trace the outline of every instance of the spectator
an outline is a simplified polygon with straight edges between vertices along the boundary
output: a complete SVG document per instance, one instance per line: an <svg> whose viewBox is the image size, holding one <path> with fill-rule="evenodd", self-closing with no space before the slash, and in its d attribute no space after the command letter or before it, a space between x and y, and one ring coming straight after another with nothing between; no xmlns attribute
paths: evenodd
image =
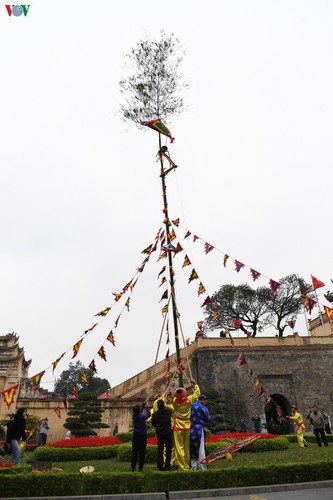
<svg viewBox="0 0 333 500"><path fill-rule="evenodd" d="M144 463L146 450L147 436L147 428L146 421L150 415L150 409L146 407L146 412L142 413L145 407L145 403L142 405L135 405L133 409L133 433L132 452L132 456L131 463L132 471L134 472L136 468L137 461L139 458L139 471L142 471Z"/></svg>
<svg viewBox="0 0 333 500"><path fill-rule="evenodd" d="M21 454L20 441L26 442L26 427L27 409L23 407L18 409L16 413L10 426L8 427L7 438L10 444L12 453L9 459L10 462L16 464L21 464Z"/></svg>
<svg viewBox="0 0 333 500"><path fill-rule="evenodd" d="M45 446L46 444L47 439L48 431L50 428L49 424L48 423L48 418L42 418L44 419L40 419L38 424L39 438L38 446Z"/></svg>
<svg viewBox="0 0 333 500"><path fill-rule="evenodd" d="M314 405L312 409L307 418L309 418L310 422L313 428L313 431L315 435L318 446L319 447L323 446L322 445L320 437L320 435L324 443L324 446L328 446L328 442L325 433L324 426L325 428L324 419L322 415L322 414L318 412L318 408Z"/></svg>
<svg viewBox="0 0 333 500"><path fill-rule="evenodd" d="M261 431L261 420L258 414L257 413L250 419L253 421L254 427L256 433L260 433Z"/></svg>
<svg viewBox="0 0 333 500"><path fill-rule="evenodd" d="M328 413L324 410L322 410L322 414L324 422L325 428L325 433L327 434L331 434L331 426L330 417Z"/></svg>
<svg viewBox="0 0 333 500"><path fill-rule="evenodd" d="M113 431L113 437L115 437L118 432L118 423L116 423L114 428Z"/></svg>
<svg viewBox="0 0 333 500"><path fill-rule="evenodd" d="M171 462L172 444L173 436L172 432L171 425L172 410L168 407L166 407L163 400L159 399L157 402L157 410L153 413L152 418L152 424L156 431L158 447L157 450L158 454L157 463L157 470L171 470ZM165 452L165 463L164 460L164 450Z"/></svg>

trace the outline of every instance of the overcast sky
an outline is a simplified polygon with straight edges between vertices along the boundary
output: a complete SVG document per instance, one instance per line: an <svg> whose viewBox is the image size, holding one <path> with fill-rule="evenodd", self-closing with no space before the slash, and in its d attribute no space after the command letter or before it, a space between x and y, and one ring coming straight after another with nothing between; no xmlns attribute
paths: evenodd
<svg viewBox="0 0 333 500"><path fill-rule="evenodd" d="M96 321L95 313L115 303L112 293L120 291L134 275L145 257L140 252L152 242L163 220L159 169L156 159L158 134L151 130L141 131L122 121L117 113L121 99L118 82L124 72L124 57L142 37L158 38L160 30L177 35L187 52L181 70L191 89L183 93L188 110L168 123L176 142L168 148L179 168L167 176L170 219L180 218L180 225L217 248L205 256L202 240L182 240L185 230L178 228L179 238L210 296L224 284L252 283L248 267L236 274L232 258L226 270L223 266L224 252L262 273L261 286L294 272L309 282L311 273L328 285L318 290L320 301L328 305L322 294L333 287L332 250L333 10L332 1L298 0L227 0L177 2L88 0L33 0L27 16L9 17L3 1L0 7L1 74L0 81L0 223L0 307L1 335L17 331L27 359L32 359L30 376L47 369L41 386L52 389L52 361L68 350L55 373L57 377L71 362L72 347ZM124 304L117 303L107 317L85 338L77 358L87 365L95 357L98 374L114 386L150 366L155 359L162 323L160 299L164 289L156 278L162 265L155 252L131 295L130 311L124 310L115 333L116 347L104 342ZM177 296L185 338L194 338L197 321L204 319L195 283L187 284L190 268L182 269L183 253L176 268ZM306 333L304 317L300 316L296 327L302 335ZM96 355L103 343L106 351L107 363ZM167 348L163 339L159 357L164 358Z"/></svg>

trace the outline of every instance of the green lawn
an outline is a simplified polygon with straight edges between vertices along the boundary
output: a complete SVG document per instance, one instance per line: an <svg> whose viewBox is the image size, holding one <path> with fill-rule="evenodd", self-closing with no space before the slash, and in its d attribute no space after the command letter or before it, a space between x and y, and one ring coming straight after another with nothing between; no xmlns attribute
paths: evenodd
<svg viewBox="0 0 333 500"><path fill-rule="evenodd" d="M254 453L246 452L237 452L233 454L233 461L229 462L226 459L218 460L208 465L208 468L226 468L244 465L262 465L284 463L311 462L321 460L333 460L333 442L327 447L322 446L320 449L315 443L310 443L308 448L301 448L296 444L292 443L287 451L259 452ZM130 471L130 464L127 462L120 462L116 459L111 459L107 460L95 460L72 462L53 462L51 466L59 468L66 472L79 472L81 467L89 465L93 466L97 472L126 471ZM156 464L145 464L145 469L156 470ZM26 453L24 461L27 459L32 459L32 453Z"/></svg>

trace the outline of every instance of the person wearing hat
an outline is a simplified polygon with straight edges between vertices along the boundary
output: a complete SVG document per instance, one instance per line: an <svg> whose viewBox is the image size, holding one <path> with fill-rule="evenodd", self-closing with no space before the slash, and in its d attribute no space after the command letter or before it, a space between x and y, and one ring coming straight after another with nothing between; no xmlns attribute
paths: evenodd
<svg viewBox="0 0 333 500"><path fill-rule="evenodd" d="M50 428L49 424L48 423L48 419L47 417L39 420L38 426L39 436L38 446L45 446L46 444L47 439L48 431Z"/></svg>
<svg viewBox="0 0 333 500"><path fill-rule="evenodd" d="M288 416L286 417L293 421L294 425L296 428L296 434L298 443L301 448L307 447L308 445L303 435L304 434L305 426L303 422L303 419L301 415L297 409L295 405L291 405L291 411L293 414L293 416Z"/></svg>
<svg viewBox="0 0 333 500"><path fill-rule="evenodd" d="M184 470L190 470L190 431L191 423L190 419L191 413L191 405L200 395L200 389L195 380L192 380L189 389L193 388L193 394L189 395L187 393L187 389L181 387L175 390L172 402L173 414L173 423L172 427L174 439L174 456L173 463L178 466L179 469Z"/></svg>
<svg viewBox="0 0 333 500"><path fill-rule="evenodd" d="M205 446L205 436L204 423L210 423L211 417L207 408L206 409L207 400L206 396L202 394L198 398L191 406L191 417L190 440L190 451L191 469L206 469L206 465L200 463L206 457Z"/></svg>

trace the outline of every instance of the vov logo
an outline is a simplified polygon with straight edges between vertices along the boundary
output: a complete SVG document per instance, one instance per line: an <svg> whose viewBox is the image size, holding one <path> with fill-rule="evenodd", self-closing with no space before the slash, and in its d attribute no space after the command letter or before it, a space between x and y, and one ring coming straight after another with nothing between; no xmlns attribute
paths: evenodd
<svg viewBox="0 0 333 500"><path fill-rule="evenodd" d="M13 13L13 16L18 17L22 15L27 16L30 6L31 5L5 5L8 14L10 17Z"/></svg>

